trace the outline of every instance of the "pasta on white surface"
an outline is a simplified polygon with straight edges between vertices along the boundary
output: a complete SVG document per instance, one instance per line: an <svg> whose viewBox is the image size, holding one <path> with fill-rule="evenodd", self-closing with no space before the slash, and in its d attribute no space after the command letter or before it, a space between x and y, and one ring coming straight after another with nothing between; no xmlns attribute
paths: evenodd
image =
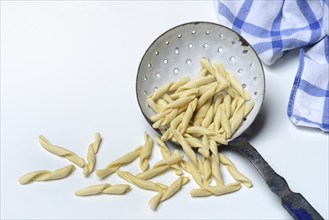
<svg viewBox="0 0 329 220"><path fill-rule="evenodd" d="M91 144L90 145L88 149L87 159L88 163L84 165L83 172L85 176L89 176L94 169L94 168L96 161L96 154L98 151L100 144L101 140L101 136L100 133L97 132L95 135L95 141Z"/></svg>
<svg viewBox="0 0 329 220"><path fill-rule="evenodd" d="M185 176L181 176L168 187L167 189L162 192L158 194L149 201L149 204L152 210L156 210L156 209L160 202L162 202L168 199L178 192L184 184L185 185L189 180L189 178Z"/></svg>
<svg viewBox="0 0 329 220"><path fill-rule="evenodd" d="M135 185L141 188L154 191L161 192L166 189L167 189L167 186L163 185L164 184L155 183L151 181L141 179L131 174L130 172L126 171L117 170L116 172L118 175L119 176L130 183Z"/></svg>
<svg viewBox="0 0 329 220"><path fill-rule="evenodd" d="M148 160L151 154L153 146L153 141L149 135L145 132L144 133L144 140L145 142L143 146L142 147L140 154L140 163L139 163L141 170L145 171L146 170L148 169L149 165Z"/></svg>
<svg viewBox="0 0 329 220"><path fill-rule="evenodd" d="M113 173L117 170L123 165L129 164L130 163L134 160L140 156L140 152L142 148L141 146L139 147L138 147L134 150L121 157L107 165L104 169L100 169L96 171L97 176L103 179L104 178Z"/></svg>
<svg viewBox="0 0 329 220"><path fill-rule="evenodd" d="M54 154L65 158L77 165L81 167L84 167L85 163L84 159L83 159L79 157L73 152L61 147L53 145L43 136L41 134L39 137L39 142L42 147L48 151Z"/></svg>
<svg viewBox="0 0 329 220"><path fill-rule="evenodd" d="M19 178L19 181L21 185L27 184L34 181L38 181L38 182L42 181L46 181L62 179L68 176L69 175L76 169L74 165L69 165L62 168L56 170L52 172L47 170L40 170L31 172L24 175Z"/></svg>
<svg viewBox="0 0 329 220"><path fill-rule="evenodd" d="M75 195L78 196L88 196L102 194L112 194L117 195L124 194L130 191L131 189L130 185L124 184L118 184L114 185L108 184L99 184L91 186L79 190L75 192Z"/></svg>
<svg viewBox="0 0 329 220"><path fill-rule="evenodd" d="M218 196L221 195L233 192L238 191L241 187L240 183L236 182L231 184L226 185L214 186L208 186L202 187L198 189L193 189L191 192L191 196L194 197L200 197L214 195Z"/></svg>

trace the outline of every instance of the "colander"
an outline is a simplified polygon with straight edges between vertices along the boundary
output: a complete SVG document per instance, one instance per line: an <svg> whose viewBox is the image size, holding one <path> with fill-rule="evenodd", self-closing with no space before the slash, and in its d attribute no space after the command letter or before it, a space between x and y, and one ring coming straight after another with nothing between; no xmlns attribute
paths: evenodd
<svg viewBox="0 0 329 220"><path fill-rule="evenodd" d="M233 149L238 151L248 158L257 169L273 192L281 198L283 207L296 219L323 219L320 215L307 201L300 193L295 193L290 190L285 179L277 174L257 151L244 137L240 137L243 133L253 122L259 113L263 103L265 92L265 80L263 67L256 53L247 41L242 37L230 29L215 23L205 22L192 22L179 25L170 29L158 37L149 47L142 58L138 70L136 82L136 92L139 106L146 120L152 125L150 118L155 114L152 109L148 106L147 97L151 94L159 87L171 81L175 81L184 75L188 75L191 79L196 77L200 70L200 59L204 57L208 58L212 63L219 62L231 73L237 78L242 85L249 93L255 104L252 110L235 133L229 140L229 146Z"/></svg>

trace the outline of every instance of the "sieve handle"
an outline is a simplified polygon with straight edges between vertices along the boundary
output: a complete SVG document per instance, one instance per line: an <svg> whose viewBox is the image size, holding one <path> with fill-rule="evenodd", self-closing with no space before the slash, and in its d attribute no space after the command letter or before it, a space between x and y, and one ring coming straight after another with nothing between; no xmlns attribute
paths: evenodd
<svg viewBox="0 0 329 220"><path fill-rule="evenodd" d="M280 197L283 206L289 213L294 219L305 220L319 220L323 218L312 206L300 193L296 193L291 190L288 185L285 179L276 173L272 168L259 153L245 138L241 137L235 139L229 143L230 147L246 156L249 160L255 167L261 175L273 193L274 193Z"/></svg>

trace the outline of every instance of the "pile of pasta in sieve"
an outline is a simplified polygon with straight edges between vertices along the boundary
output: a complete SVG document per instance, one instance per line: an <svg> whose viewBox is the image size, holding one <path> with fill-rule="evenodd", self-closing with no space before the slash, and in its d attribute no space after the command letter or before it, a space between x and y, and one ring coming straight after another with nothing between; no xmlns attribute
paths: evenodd
<svg viewBox="0 0 329 220"><path fill-rule="evenodd" d="M219 195L237 191L241 188L241 183L249 188L253 185L250 180L240 172L229 158L219 151L221 145L227 145L229 140L255 105L248 93L233 75L228 72L219 62L213 66L207 58L200 59L201 67L197 78L192 80L186 76L181 77L178 81L169 83L158 88L147 100L154 113L151 119L154 128L160 130L162 135L151 138L149 134L144 133L144 144L111 162L105 168L96 170L96 174L99 178L103 179L115 173L129 184L118 184L112 185L108 183L90 186L75 192L76 196L88 196L100 194L125 194L131 190L131 185L148 190L155 191L156 195L148 202L152 210L156 209L160 203L171 197L180 190L182 186L188 183L191 177L198 186L190 192L192 197ZM95 141L88 147L87 162L73 152L62 147L51 144L43 135L39 136L39 143L46 150L54 154L65 158L83 169L83 175L88 176L94 171L97 153L101 142L101 134L95 133ZM45 181L62 179L68 176L77 168L73 165L69 165L54 171L40 170L28 173L19 178L20 184L27 184L34 181ZM152 178L169 171L174 172L177 176L176 180L169 185L152 181ZM151 166L149 160L153 150L155 142L158 146L163 159ZM131 163L139 158L140 173L135 174L123 169L123 166ZM221 171L223 165L235 181L231 183L224 183ZM172 141L180 145L185 154L176 149L172 153L166 144L166 141Z"/></svg>

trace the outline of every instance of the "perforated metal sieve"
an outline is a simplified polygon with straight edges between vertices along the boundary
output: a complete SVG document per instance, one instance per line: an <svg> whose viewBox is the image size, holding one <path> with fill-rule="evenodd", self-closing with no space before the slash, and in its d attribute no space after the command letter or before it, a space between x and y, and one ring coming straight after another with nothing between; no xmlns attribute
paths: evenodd
<svg viewBox="0 0 329 220"><path fill-rule="evenodd" d="M154 113L147 103L147 97L151 94L159 87L171 81L175 81L184 75L189 75L191 79L195 78L200 70L201 66L199 62L202 57L209 58L212 63L220 62L227 70L235 76L245 89L251 94L251 98L254 102L255 106L239 128L229 141L229 146L233 149L238 151L248 158L257 169L273 192L279 196L285 209L296 219L323 219L320 215L307 201L301 194L292 192L284 178L278 175L263 158L253 146L251 146L245 138L239 136L250 126L258 114L262 106L265 92L265 80L262 65L256 53L246 40L233 31L223 26L214 23L204 22L192 22L177 26L167 31L157 38L149 47L146 51L139 65L136 83L136 92L139 105L142 112L147 121L152 124L150 118Z"/></svg>
<svg viewBox="0 0 329 220"><path fill-rule="evenodd" d="M212 63L219 62L239 80L243 86L251 95L252 100L255 102L255 106L246 119L232 137L235 138L245 131L252 123L258 114L263 102L265 89L265 85L264 72L260 61L256 53L242 37L229 29L213 23L203 22L195 22L177 26L169 30L156 39L147 50L141 61L138 71L136 87L138 102L143 113L147 120L154 114L148 105L146 100L147 96L153 93L158 87L171 81L175 81L184 75L188 75L192 78L196 78L201 66L199 61L203 57L209 58Z"/></svg>

